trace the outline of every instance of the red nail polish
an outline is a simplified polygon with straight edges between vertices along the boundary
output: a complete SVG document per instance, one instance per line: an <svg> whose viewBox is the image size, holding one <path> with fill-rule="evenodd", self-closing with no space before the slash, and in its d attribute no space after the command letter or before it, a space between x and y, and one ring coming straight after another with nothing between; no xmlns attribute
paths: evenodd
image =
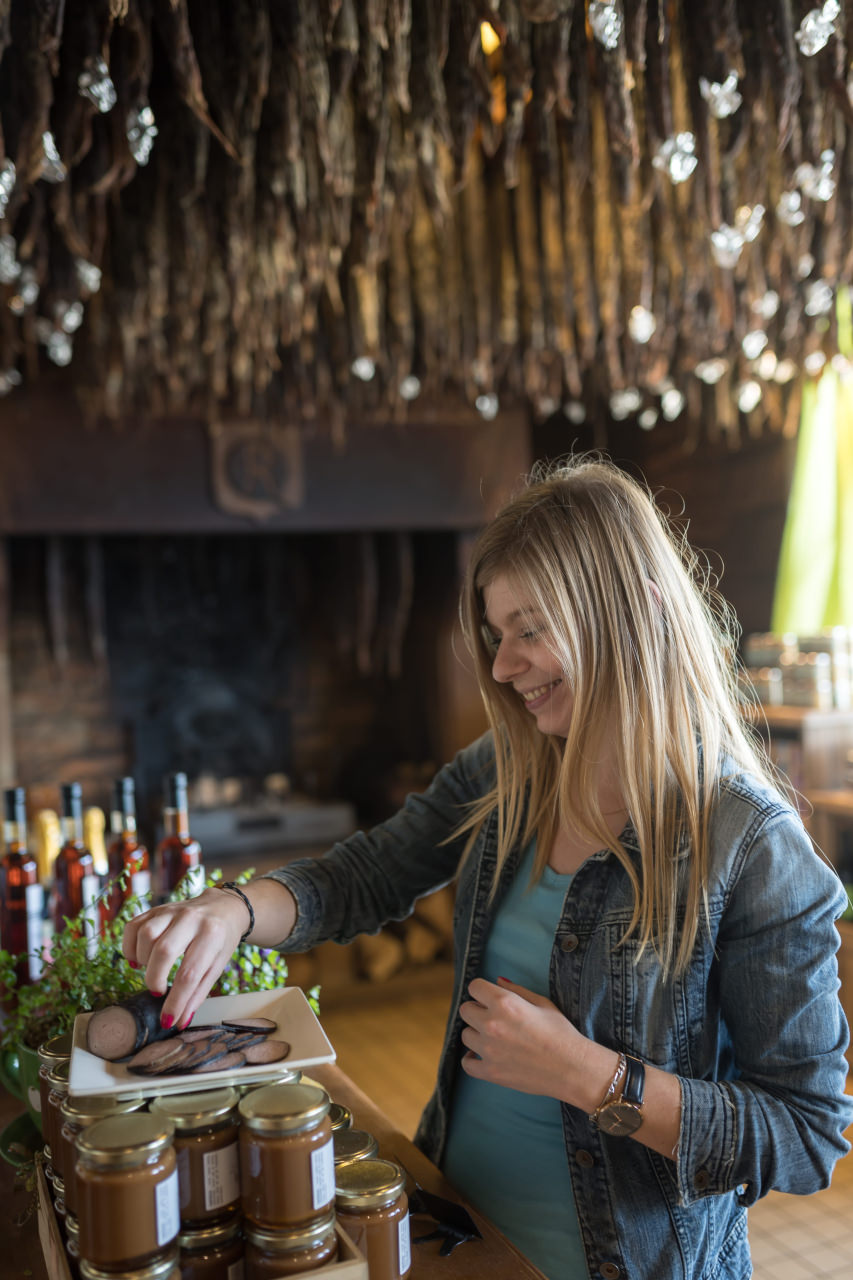
<svg viewBox="0 0 853 1280"><path fill-rule="evenodd" d="M165 993L158 992L156 991L152 991L151 993L154 997L158 998L162 998L163 997Z"/></svg>
<svg viewBox="0 0 853 1280"><path fill-rule="evenodd" d="M501 976L500 975L497 979L498 982L511 982L511 980L505 977Z"/></svg>
<svg viewBox="0 0 853 1280"><path fill-rule="evenodd" d="M164 1015L161 1019L161 1024L163 1028L167 1030L171 1028L173 1024L174 1020L173 1015Z"/></svg>
<svg viewBox="0 0 853 1280"><path fill-rule="evenodd" d="M192 1011L179 1026L179 1030L185 1030L191 1023L195 1015L195 1011Z"/></svg>
<svg viewBox="0 0 853 1280"><path fill-rule="evenodd" d="M131 968L135 970L139 970L140 966L137 962L130 960L128 962Z"/></svg>

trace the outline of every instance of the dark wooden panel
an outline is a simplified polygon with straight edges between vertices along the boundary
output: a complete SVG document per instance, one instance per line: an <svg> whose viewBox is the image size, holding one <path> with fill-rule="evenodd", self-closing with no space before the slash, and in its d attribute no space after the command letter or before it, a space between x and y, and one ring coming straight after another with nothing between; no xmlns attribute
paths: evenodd
<svg viewBox="0 0 853 1280"><path fill-rule="evenodd" d="M227 513L213 499L214 445L206 422L184 418L127 421L117 426L87 428L74 404L46 386L7 400L3 406L3 464L0 468L0 533L58 533L298 531L368 529L462 529L476 527L504 499L531 462L528 420L520 409L487 423L476 411L449 412L425 407L407 425L352 426L341 449L324 434L296 433L300 442L294 454L290 443L280 451L258 440L252 477L238 479L271 505L272 513L263 521ZM292 485L270 473L274 466L286 471L290 464L299 473Z"/></svg>

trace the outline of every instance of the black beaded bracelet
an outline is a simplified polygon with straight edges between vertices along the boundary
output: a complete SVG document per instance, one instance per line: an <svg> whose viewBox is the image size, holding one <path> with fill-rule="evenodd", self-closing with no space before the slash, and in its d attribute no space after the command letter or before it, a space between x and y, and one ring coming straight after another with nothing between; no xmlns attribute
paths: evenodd
<svg viewBox="0 0 853 1280"><path fill-rule="evenodd" d="M216 887L224 891L231 891L241 898L247 909L249 914L249 925L242 935L240 941L241 944L250 936L254 929L255 925L255 917L252 905L248 897L240 886L234 882L224 882L216 884Z"/></svg>

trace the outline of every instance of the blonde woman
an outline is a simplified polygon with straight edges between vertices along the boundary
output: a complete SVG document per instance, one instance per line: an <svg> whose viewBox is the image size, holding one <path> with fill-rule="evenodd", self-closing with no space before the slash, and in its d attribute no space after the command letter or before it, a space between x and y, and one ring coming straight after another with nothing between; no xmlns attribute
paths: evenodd
<svg viewBox="0 0 853 1280"><path fill-rule="evenodd" d="M745 1210L771 1188L806 1194L828 1184L853 1108L844 1094L848 1032L837 996L837 918L846 903L838 880L820 859L739 719L731 668L732 640L691 555L643 488L605 460L582 458L535 478L486 528L473 549L462 601L462 619L491 727L389 821L339 844L320 860L295 863L248 886L251 914L239 896L210 890L188 904L160 907L130 923L123 945L153 990L163 990L173 961L184 957L163 1012L179 1026L188 1021L251 921L253 941L299 951L330 938L342 943L409 914L417 898L456 877L456 983L437 1083L415 1139L469 1201L490 1217L551 1280L751 1276Z"/></svg>

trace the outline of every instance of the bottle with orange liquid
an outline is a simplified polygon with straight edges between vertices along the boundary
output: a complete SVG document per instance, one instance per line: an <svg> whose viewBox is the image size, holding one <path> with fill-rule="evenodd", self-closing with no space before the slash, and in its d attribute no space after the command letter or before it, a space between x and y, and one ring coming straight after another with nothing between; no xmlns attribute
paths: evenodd
<svg viewBox="0 0 853 1280"><path fill-rule="evenodd" d="M96 942L97 921L95 901L99 891L99 881L94 869L94 861L83 840L82 790L79 783L68 783L61 786L60 824L63 842L54 862L54 882L52 908L52 916L55 933L62 932L66 926L66 918L73 918L85 910L84 926L87 937Z"/></svg>
<svg viewBox="0 0 853 1280"><path fill-rule="evenodd" d="M190 897L200 893L204 887L204 870L201 859L202 853L200 843L190 835L189 827L187 793L187 778L185 772L170 773L166 778L163 816L164 836L158 847L157 860L159 875L159 890L162 898L167 898L185 877L189 877Z"/></svg>
<svg viewBox="0 0 853 1280"><path fill-rule="evenodd" d="M138 838L134 779L128 776L114 780L110 821L111 837L107 848L108 876L113 886L104 900L102 914L106 920L114 919L130 896L139 897L144 910L150 905L151 880L148 849ZM122 884L117 882L122 876Z"/></svg>
<svg viewBox="0 0 853 1280"><path fill-rule="evenodd" d="M25 789L20 786L4 789L4 835L5 851L0 864L0 946L18 957L16 964L17 982L21 984L37 981L41 974L43 888L39 885L37 861L28 850Z"/></svg>

